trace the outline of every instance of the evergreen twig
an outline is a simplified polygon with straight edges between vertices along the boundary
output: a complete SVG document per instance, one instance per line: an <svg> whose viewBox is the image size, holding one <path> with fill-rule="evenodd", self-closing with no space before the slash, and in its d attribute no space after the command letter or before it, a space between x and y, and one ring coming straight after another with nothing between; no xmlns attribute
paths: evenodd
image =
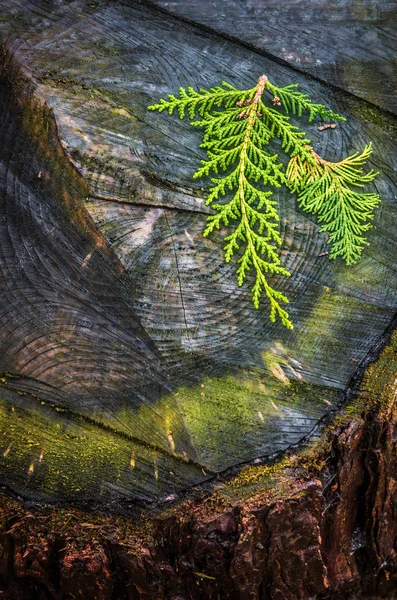
<svg viewBox="0 0 397 600"><path fill-rule="evenodd" d="M276 87L262 74L254 88L240 91L226 82L209 89L180 88L178 97L172 94L147 108L161 112L167 110L171 115L176 109L181 119L188 113L192 125L203 128L204 132L202 147L206 149L208 157L192 177L196 178L213 174L207 202L215 211L207 220L204 236L208 236L216 229L237 222L232 232L224 238L225 259L228 263L236 252L240 253L237 270L238 286L243 285L250 270L254 272L252 295L254 306L259 309L262 293L266 295L270 305L269 319L274 322L278 316L285 327L294 328L287 313L280 303L289 303L284 294L274 289L269 282L272 275L291 275L281 264L277 249L281 242L277 204L267 186L277 188L284 184L298 194L298 202L303 209L318 216L322 231L328 232L331 246L330 258L342 257L348 265L356 262L367 243L363 234L369 229L374 210L381 200L375 193L362 193L360 189L365 183L372 181L377 174L373 171L363 175L362 167L372 151L370 143L361 154L356 153L338 163L329 163L315 153L306 134L290 122L289 114L302 115L304 111L309 112L309 123L318 115L321 119L346 120L321 104L312 103L309 97L296 89L297 85ZM282 149L291 156L286 172L276 155L264 149L274 137L280 138ZM265 90L273 94L273 106L269 106L262 100Z"/></svg>
<svg viewBox="0 0 397 600"><path fill-rule="evenodd" d="M356 153L345 159L336 163L326 161L320 157L312 150L312 154L316 161L314 166L301 159L300 154L290 160L287 170L287 178L291 189L298 192L298 203L305 211L317 215L319 221L322 225L320 231L329 232L328 243L332 245L328 258L333 259L339 256L349 265L354 264L359 259L363 249L368 243L363 234L370 229L374 210L380 202L380 197L374 193L364 193L360 190L365 184L374 180L378 173L372 170L365 174L362 173L362 167L373 150L370 142L361 154Z"/></svg>

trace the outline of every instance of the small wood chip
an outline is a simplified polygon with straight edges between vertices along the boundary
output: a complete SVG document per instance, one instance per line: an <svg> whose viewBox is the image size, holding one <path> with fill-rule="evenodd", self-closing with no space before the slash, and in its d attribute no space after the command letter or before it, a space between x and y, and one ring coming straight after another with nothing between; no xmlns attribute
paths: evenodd
<svg viewBox="0 0 397 600"><path fill-rule="evenodd" d="M336 128L336 124L332 123L334 124L325 123L325 124L318 126L318 130L321 131L328 129L334 129Z"/></svg>

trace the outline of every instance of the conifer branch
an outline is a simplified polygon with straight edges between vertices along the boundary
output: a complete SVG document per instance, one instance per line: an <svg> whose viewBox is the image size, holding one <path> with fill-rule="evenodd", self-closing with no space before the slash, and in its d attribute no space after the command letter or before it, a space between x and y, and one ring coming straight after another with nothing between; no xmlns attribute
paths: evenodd
<svg viewBox="0 0 397 600"><path fill-rule="evenodd" d="M212 205L218 214L209 216L204 236L209 235L215 228L219 229L222 224L228 225L231 219L240 221L234 232L224 238L225 261L229 262L235 251L239 251L241 244L245 245L244 253L238 261L237 276L238 285L242 286L250 269L255 271L255 283L252 289L254 307L259 308L261 293L265 293L270 303L270 319L273 323L278 315L285 327L293 328L287 312L280 306L280 302L288 303L287 297L272 288L265 277L265 273L279 274L289 276L289 272L281 266L274 244L280 244L281 240L278 228L279 217L270 192L264 192L251 182L257 183L261 180L264 185L269 184L279 188L285 181L282 165L277 162L277 155L271 155L261 148L270 140L268 131L263 138L259 126L258 105L268 78L264 76L259 79L251 102L238 101L239 106L220 115L207 114L204 120L193 123L203 127L205 132L202 146L207 148L208 160L202 162L203 166L192 177L200 177L207 174L212 170L217 174L219 168L225 170L238 159L238 165L230 174L218 179L211 179L215 185L210 191L207 201L207 205L224 193L226 188L237 191L228 203ZM243 123L243 127L234 128L228 144L219 136L223 133L218 121L224 121L231 113ZM244 103L247 107L241 110Z"/></svg>
<svg viewBox="0 0 397 600"><path fill-rule="evenodd" d="M305 137L305 133L299 130L299 128L291 124L288 117L273 109L266 106L261 101L260 105L260 109L263 115L262 121L263 125L270 133L272 137L276 136L281 139L282 149L287 153L293 156L299 153L310 162L312 160L311 153L308 149L308 145L310 144L310 140Z"/></svg>
<svg viewBox="0 0 397 600"><path fill-rule="evenodd" d="M354 264L360 257L363 249L368 243L363 234L370 229L374 210L380 202L380 196L374 193L364 193L360 190L365 184L374 180L378 173L372 170L363 175L362 168L372 151L372 146L370 142L361 154L356 153L337 163L328 162L311 150L315 164L310 164L299 155L291 159L287 171L287 178L293 191L298 191L298 203L304 210L318 216L318 221L322 224L320 231L329 232L328 243L332 246L329 256L332 260L339 256L349 265Z"/></svg>
<svg viewBox="0 0 397 600"><path fill-rule="evenodd" d="M215 211L207 220L204 236L208 236L216 229L237 222L232 232L224 238L225 261L229 262L237 251L241 254L237 269L237 283L242 286L251 270L255 279L252 289L252 299L255 307L259 308L262 294L267 297L270 307L269 319L274 322L278 316L285 327L293 328L287 313L279 303L289 303L285 296L271 287L269 280L272 275L291 275L281 264L277 249L281 242L277 204L267 186L277 188L284 184L297 193L300 206L305 210L318 216L322 231L328 232L331 246L330 258L342 257L348 264L356 263L366 243L364 233L369 229L374 210L380 201L378 194L364 193L358 189L378 175L373 171L363 175L362 167L372 151L370 143L361 154L356 153L338 163L327 162L315 153L306 134L290 122L289 114L301 115L308 111L310 123L316 117L344 121L344 117L310 100L309 96L297 90L297 84L277 88L262 74L255 87L247 90L239 90L225 82L209 89L180 88L178 97L171 95L148 108L160 112L167 110L171 115L176 109L181 119L188 113L193 126L201 127L204 131L202 147L206 150L208 158L201 161L201 166L192 177L198 178L213 173L218 176L212 179L207 202ZM265 148L274 137L280 138L282 149L291 156L286 172L278 159L278 155L267 152ZM264 100L266 90L273 95L273 106L268 106Z"/></svg>
<svg viewBox="0 0 397 600"><path fill-rule="evenodd" d="M277 106L282 106L287 114L295 114L301 117L304 111L309 111L309 124L313 121L316 116L320 116L324 120L329 119L343 121L347 120L344 117L326 108L324 105L312 103L308 95L302 92L297 91L298 84L293 84L283 87L278 87L272 84L268 80L266 87L273 95L273 103Z"/></svg>
<svg viewBox="0 0 397 600"><path fill-rule="evenodd" d="M171 116L176 108L180 118L184 119L186 110L192 120L196 114L203 116L214 108L220 107L222 105L228 108L244 97L245 100L253 90L247 90L245 93L238 90L224 80L220 86L215 86L207 90L202 88L197 92L190 85L186 90L182 87L179 88L179 98L172 94L168 94L168 100L160 99L159 103L148 106L149 110L161 112L166 109Z"/></svg>

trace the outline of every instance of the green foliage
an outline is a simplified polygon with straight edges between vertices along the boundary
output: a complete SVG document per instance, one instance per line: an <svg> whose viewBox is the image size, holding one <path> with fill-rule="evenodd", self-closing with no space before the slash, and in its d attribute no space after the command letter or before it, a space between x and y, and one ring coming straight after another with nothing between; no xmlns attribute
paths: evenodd
<svg viewBox="0 0 397 600"><path fill-rule="evenodd" d="M304 111L309 111L309 124L313 121L316 116L320 117L324 120L329 119L343 121L347 120L344 117L328 109L324 105L312 103L308 95L298 91L297 92L298 84L292 84L281 88L273 85L268 80L266 87L268 89L273 93L274 98L278 98L281 105L287 114L295 114L301 117ZM278 101L276 100L276 105L278 105Z"/></svg>
<svg viewBox="0 0 397 600"><path fill-rule="evenodd" d="M180 88L178 97L172 94L147 108L161 112L167 110L171 115L176 109L181 119L188 115L193 126L200 127L204 130L202 147L206 150L208 157L192 177L197 178L213 174L207 202L215 211L207 220L204 237L223 226L233 226L232 232L224 238L225 261L229 262L235 253L239 255L237 270L238 286L243 285L250 271L255 275L252 296L254 307L259 308L262 294L266 294L270 307L269 319L274 322L278 316L285 327L294 328L287 313L280 303L288 303L286 296L269 284L270 277L291 275L281 264L277 248L281 243L277 205L268 187L277 188L284 184L298 194L298 202L303 209L318 216L322 231L329 232L330 258L341 256L349 265L357 260L366 242L363 233L369 229L373 211L381 199L375 194L363 194L356 189L373 180L377 173L372 171L363 176L362 167L371 152L371 145L367 146L362 154L357 153L338 163L328 163L315 153L306 134L290 122L289 114L301 115L307 111L310 123L316 117L344 121L343 117L319 104L312 103L307 95L297 90L297 86L275 87L264 74L253 88L241 91L225 82L209 89ZM286 173L277 155L265 149L274 137L280 138L282 150L291 156ZM273 96L273 106L268 106L262 98L266 90Z"/></svg>
<svg viewBox="0 0 397 600"><path fill-rule="evenodd" d="M364 246L369 244L365 239L364 234L371 226L369 222L373 217L373 212L380 202L379 195L372 193L362 193L359 188L363 187L365 183L372 182L378 173L372 170L363 175L362 167L373 150L370 142L361 154L356 153L340 162L332 163L324 160L313 153L316 158L315 168L298 157L291 160L287 170L287 177L291 189L298 192L298 204L309 213L317 215L319 221L322 225L320 231L324 231L329 233L328 243L331 244L330 258L334 259L338 256L345 260L348 266L358 261Z"/></svg>
<svg viewBox="0 0 397 600"><path fill-rule="evenodd" d="M186 90L182 87L179 88L179 98L172 94L168 94L168 100L160 99L159 103L148 107L149 110L156 110L160 112L166 109L171 116L176 108L180 118L184 119L186 111L192 120L196 114L203 116L208 113L214 108L218 108L222 105L226 108L230 108L246 94L226 82L222 82L221 86L216 86L206 90L202 88L197 92L190 85ZM244 99L249 96L247 94Z"/></svg>

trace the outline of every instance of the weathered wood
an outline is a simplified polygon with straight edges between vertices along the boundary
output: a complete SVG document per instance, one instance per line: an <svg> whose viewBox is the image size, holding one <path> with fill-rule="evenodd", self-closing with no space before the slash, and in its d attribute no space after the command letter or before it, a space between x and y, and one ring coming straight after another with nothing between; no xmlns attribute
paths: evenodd
<svg viewBox="0 0 397 600"><path fill-rule="evenodd" d="M393 318L397 305L396 241L395 122L391 116L376 114L362 101L340 93L245 47L138 2L93 4L81 2L32 2L3 1L1 29L5 49L1 101L2 285L1 307L4 320L0 366L2 372L3 448L2 482L25 498L70 502L117 510L169 501L198 484L213 484L216 474L254 460L263 460L311 435L325 414L339 405L351 377L364 365ZM297 208L294 196L281 189L277 196L282 216L283 262L293 276L277 285L290 298L294 332L269 323L266 305L260 312L252 307L247 287L237 288L233 264L224 265L222 235L201 236L208 209L204 208L205 183L192 183L191 176L203 154L199 149L199 133L187 124L145 110L148 104L183 85L207 86L225 79L240 87L250 86L263 71L280 84L297 82L315 99L346 115L349 121L330 131L309 130L319 152L333 160L372 141L375 149L372 165L382 172L375 185L383 201L369 236L370 245L360 263L351 268L322 256L328 247L316 224Z"/></svg>
<svg viewBox="0 0 397 600"><path fill-rule="evenodd" d="M151 0L152 3L188 21L197 23L249 46L255 51L262 53L326 83L332 87L339 88L395 114L397 110L397 38L395 24L397 20L397 7L394 1L375 2L371 0L361 0L357 2L331 2L324 0L250 0L244 2L231 2L227 0L218 0L214 2L203 2L199 0Z"/></svg>
<svg viewBox="0 0 397 600"><path fill-rule="evenodd" d="M152 415L153 431L151 442L145 441L144 424L136 417L136 429L121 437L112 423L127 407L141 408L170 391L168 379L161 366L158 351L131 307L132 285L122 266L109 250L84 209L85 183L66 159L56 136L52 114L27 97L20 104L4 83L1 96L3 107L1 158L2 225L1 234L2 338L1 419L4 435L2 479L8 481L23 495L39 494L48 499L70 499L80 494L90 502L102 495L106 503L114 495L123 496L123 477L136 490L135 499L146 498L145 489L155 487L154 465L160 452L157 469L169 481L172 459L156 440L156 428L166 428L159 415ZM183 486L184 472L190 473L184 485L194 480L194 469L178 456L178 487ZM168 413L174 424L176 444L182 441L184 427L170 405ZM13 80L20 97L25 94L24 82ZM7 75L17 77L10 62L6 67ZM133 460L139 464L125 472ZM139 482L142 477L146 482L142 491ZM187 438L183 443L187 450L190 444Z"/></svg>
<svg viewBox="0 0 397 600"><path fill-rule="evenodd" d="M397 535L397 487L395 478L397 465L396 362L397 338L395 334L377 362L371 366L361 385L361 393L325 434L320 445L286 459L278 466L249 466L236 478L218 485L216 493L200 500L183 502L176 510L169 510L152 519L134 521L101 515L94 516L72 508L61 509L42 506L28 509L0 495L0 593L5 600L123 599L140 600L161 599L184 600L337 600L396 598L397 566L395 547Z"/></svg>

